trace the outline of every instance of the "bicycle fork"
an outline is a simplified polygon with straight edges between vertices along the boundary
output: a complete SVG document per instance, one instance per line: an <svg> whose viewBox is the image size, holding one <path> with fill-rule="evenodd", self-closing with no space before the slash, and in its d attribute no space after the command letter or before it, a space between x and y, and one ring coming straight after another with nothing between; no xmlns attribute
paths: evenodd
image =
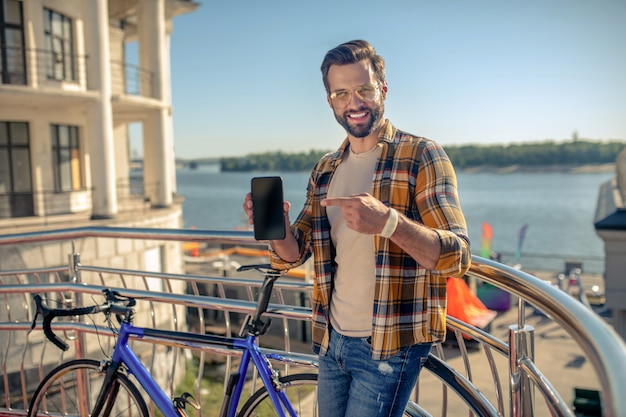
<svg viewBox="0 0 626 417"><path fill-rule="evenodd" d="M120 366L120 362L108 362L104 361L101 366L105 372L105 377L93 409L91 412L91 417L98 417L102 415L108 416L115 402L119 388L119 383L116 377L115 378ZM89 411L87 413L83 415L89 415Z"/></svg>

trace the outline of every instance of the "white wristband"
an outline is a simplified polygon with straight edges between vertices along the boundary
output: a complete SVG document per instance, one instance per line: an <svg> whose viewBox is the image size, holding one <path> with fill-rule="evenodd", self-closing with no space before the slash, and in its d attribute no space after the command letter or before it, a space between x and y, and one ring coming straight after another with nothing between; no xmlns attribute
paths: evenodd
<svg viewBox="0 0 626 417"><path fill-rule="evenodd" d="M396 210L391 207L389 211L389 216L380 234L384 238L390 238L396 230L398 223L398 214Z"/></svg>

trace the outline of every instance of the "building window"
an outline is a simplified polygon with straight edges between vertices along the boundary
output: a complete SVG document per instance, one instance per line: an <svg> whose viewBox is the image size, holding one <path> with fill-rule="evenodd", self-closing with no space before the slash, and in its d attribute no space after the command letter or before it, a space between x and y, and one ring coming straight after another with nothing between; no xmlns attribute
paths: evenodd
<svg viewBox="0 0 626 417"><path fill-rule="evenodd" d="M74 66L73 39L72 20L66 16L48 9L44 9L44 30L45 44L48 55L46 61L46 70L48 79L61 80L67 80L76 81L76 76Z"/></svg>
<svg viewBox="0 0 626 417"><path fill-rule="evenodd" d="M17 122L1 121L0 126L0 218L21 217L34 215L31 175L31 169L29 135L29 125L24 122Z"/></svg>
<svg viewBox="0 0 626 417"><path fill-rule="evenodd" d="M26 85L26 65L24 43L24 30L22 6L22 2L17 0L0 0L0 60L1 82L5 84L13 84Z"/></svg>
<svg viewBox="0 0 626 417"><path fill-rule="evenodd" d="M83 186L78 130L78 126L55 125L51 125L51 132L53 164L55 187L55 192L65 192L81 190Z"/></svg>

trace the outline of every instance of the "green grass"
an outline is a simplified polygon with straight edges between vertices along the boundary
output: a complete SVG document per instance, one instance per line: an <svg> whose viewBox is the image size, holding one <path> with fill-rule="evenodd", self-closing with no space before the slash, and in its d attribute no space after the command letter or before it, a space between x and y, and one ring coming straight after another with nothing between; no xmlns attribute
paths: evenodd
<svg viewBox="0 0 626 417"><path fill-rule="evenodd" d="M198 398L196 383L199 369L199 361L196 357L186 361L186 370L184 378L174 391L176 396L179 396L186 392L190 393L201 405L203 417L217 415L221 407L223 399L224 387L223 381L210 373L211 367L208 365L204 365L203 376L200 382L200 398ZM187 404L186 411L189 417L194 417L199 415L199 411ZM160 417L164 416L155 407L155 415Z"/></svg>
<svg viewBox="0 0 626 417"><path fill-rule="evenodd" d="M223 370L218 370L216 365L205 364L203 371L203 376L200 381L200 395L198 396L196 387L199 365L199 359L195 357L186 361L186 369L184 378L179 385L175 387L174 392L177 397L186 392L190 393L201 405L203 417L214 416L218 415L221 408L224 396ZM251 393L251 381L247 381L245 389L240 402L239 407L243 405ZM186 411L189 417L195 417L199 416L199 411L187 404ZM313 393L314 387L300 387L299 397ZM265 411L261 408L258 415L263 417L267 411L268 416L275 415L274 411L270 409ZM294 401L296 392L288 390L288 396ZM155 406L154 411L155 416L164 417ZM257 382L257 389L262 386L260 379Z"/></svg>

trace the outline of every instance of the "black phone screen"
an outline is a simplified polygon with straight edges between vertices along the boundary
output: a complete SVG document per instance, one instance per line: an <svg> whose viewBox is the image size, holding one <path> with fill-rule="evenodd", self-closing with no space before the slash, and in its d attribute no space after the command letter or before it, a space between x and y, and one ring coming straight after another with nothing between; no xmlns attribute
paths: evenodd
<svg viewBox="0 0 626 417"><path fill-rule="evenodd" d="M254 230L254 236L256 240L267 240L284 239L286 235L283 205L283 193L282 178L278 176L269 176L267 177L254 177L251 181L251 191L253 206Z"/></svg>

